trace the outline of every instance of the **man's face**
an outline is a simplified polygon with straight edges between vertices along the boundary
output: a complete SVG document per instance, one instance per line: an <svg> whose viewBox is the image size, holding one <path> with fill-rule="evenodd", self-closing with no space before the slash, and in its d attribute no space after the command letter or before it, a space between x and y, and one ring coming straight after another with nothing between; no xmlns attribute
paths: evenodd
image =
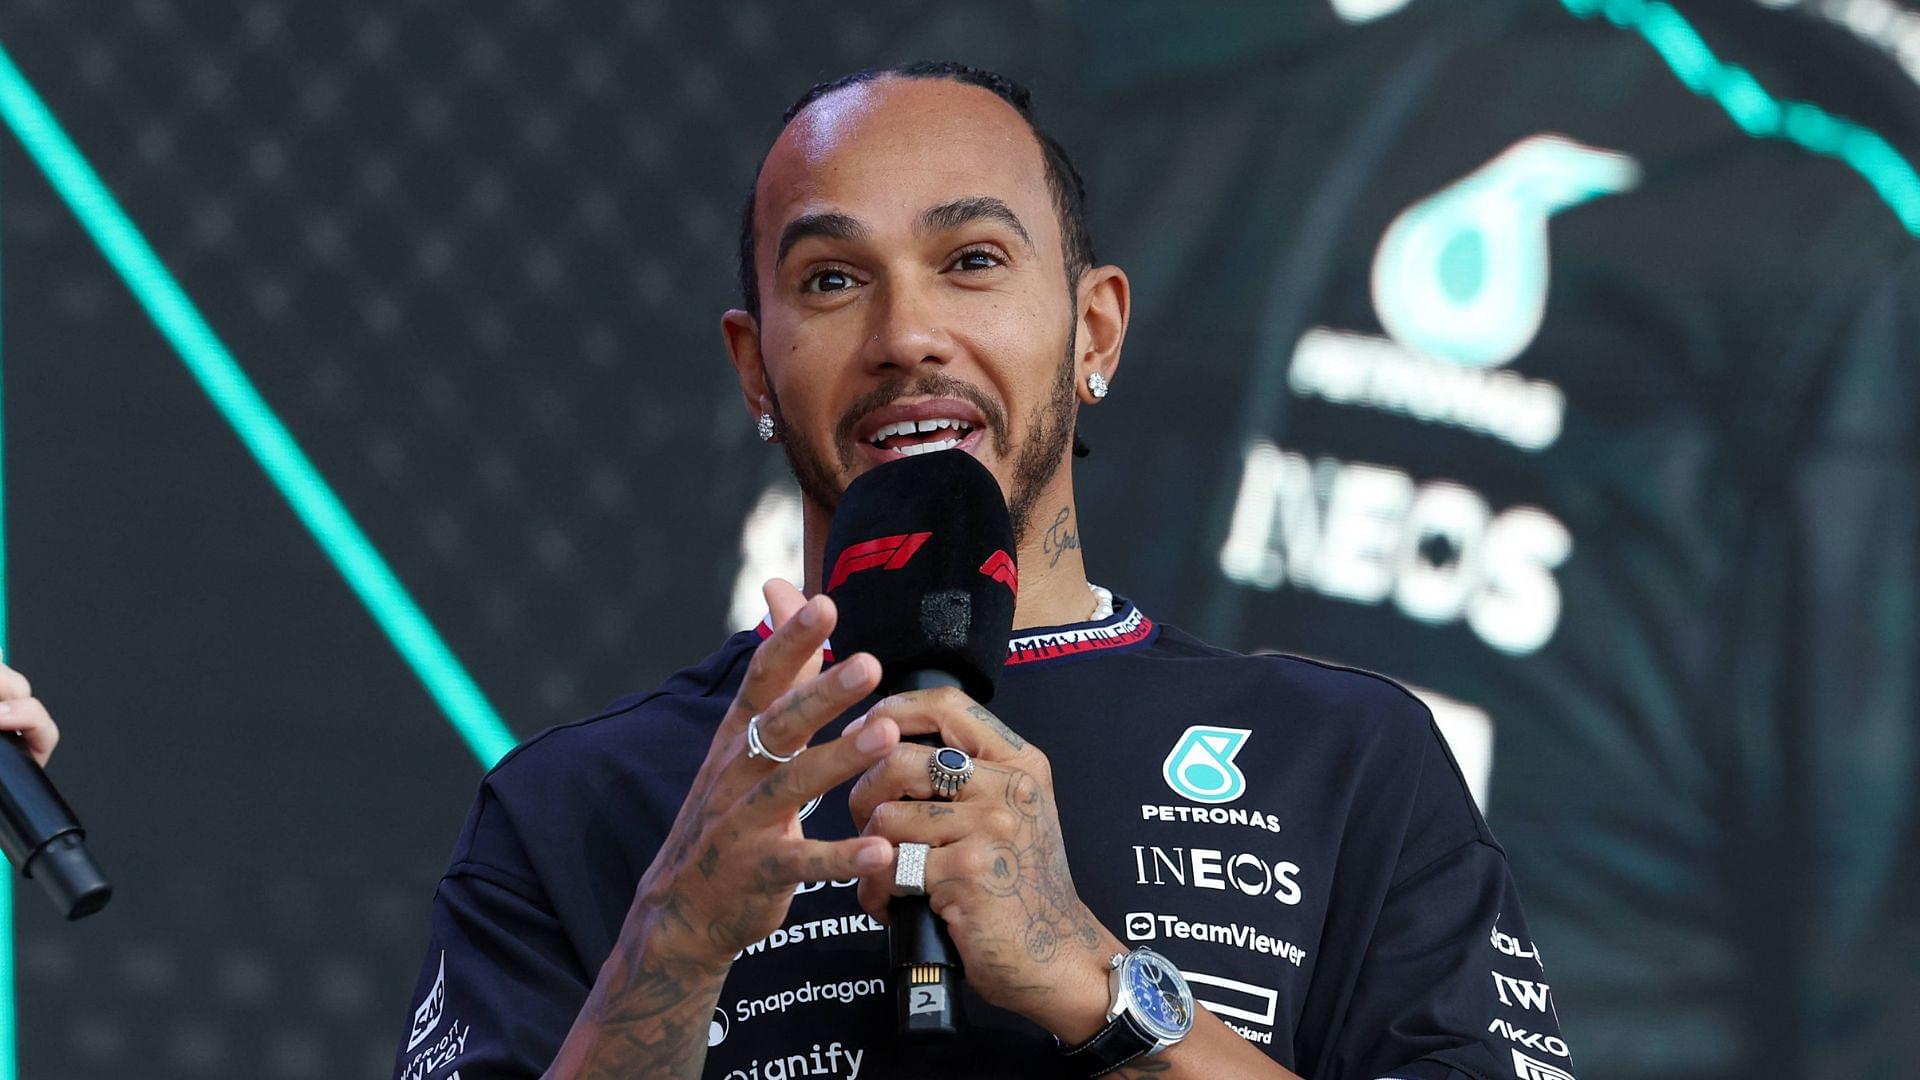
<svg viewBox="0 0 1920 1080"><path fill-rule="evenodd" d="M1068 453L1076 403L1071 351L1076 314L1065 276L1060 230L1039 146L1021 116L989 91L945 80L887 79L823 97L794 120L769 154L757 189L756 254L761 296L759 347L785 447L804 494L830 510L855 476L882 462L953 446L973 454L999 478L1019 532Z"/></svg>

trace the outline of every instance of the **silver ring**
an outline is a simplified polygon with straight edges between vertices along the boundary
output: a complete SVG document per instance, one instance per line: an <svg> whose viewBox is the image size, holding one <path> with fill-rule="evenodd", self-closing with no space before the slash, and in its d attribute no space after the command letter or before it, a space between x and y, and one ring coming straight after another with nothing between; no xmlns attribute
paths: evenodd
<svg viewBox="0 0 1920 1080"><path fill-rule="evenodd" d="M749 758L761 758L782 764L792 761L805 751L806 746L802 745L790 754L782 756L771 751L763 743L758 728L760 715L754 715L749 720L746 732Z"/></svg>
<svg viewBox="0 0 1920 1080"><path fill-rule="evenodd" d="M926 896L925 882L926 860L930 849L928 844L913 842L901 842L896 845L897 859L894 885L906 895Z"/></svg>
<svg viewBox="0 0 1920 1080"><path fill-rule="evenodd" d="M951 800L957 797L961 789L974 775L975 765L971 756L964 751L953 747L941 747L936 749L929 759L928 772L935 796L942 799Z"/></svg>

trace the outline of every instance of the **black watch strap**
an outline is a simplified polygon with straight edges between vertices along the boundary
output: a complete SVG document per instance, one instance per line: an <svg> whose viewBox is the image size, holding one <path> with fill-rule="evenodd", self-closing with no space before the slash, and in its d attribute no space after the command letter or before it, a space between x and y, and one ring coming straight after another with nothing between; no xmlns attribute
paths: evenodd
<svg viewBox="0 0 1920 1080"><path fill-rule="evenodd" d="M1065 1060L1074 1071L1089 1078L1102 1076L1154 1049L1159 1042L1139 1028L1129 1015L1121 1014L1085 1042L1065 1052Z"/></svg>

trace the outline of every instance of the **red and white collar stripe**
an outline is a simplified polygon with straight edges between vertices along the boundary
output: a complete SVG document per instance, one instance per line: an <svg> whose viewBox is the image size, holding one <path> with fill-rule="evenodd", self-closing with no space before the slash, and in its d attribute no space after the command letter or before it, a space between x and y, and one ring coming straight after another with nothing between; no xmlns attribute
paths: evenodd
<svg viewBox="0 0 1920 1080"><path fill-rule="evenodd" d="M1011 666L1048 660L1134 645L1150 639L1156 631L1154 622L1130 602L1122 601L1120 607L1108 619L1029 631L1010 637L1007 664ZM771 636L772 626L770 613L755 628L757 635L763 640ZM830 640L823 649L825 660L830 663L834 659Z"/></svg>

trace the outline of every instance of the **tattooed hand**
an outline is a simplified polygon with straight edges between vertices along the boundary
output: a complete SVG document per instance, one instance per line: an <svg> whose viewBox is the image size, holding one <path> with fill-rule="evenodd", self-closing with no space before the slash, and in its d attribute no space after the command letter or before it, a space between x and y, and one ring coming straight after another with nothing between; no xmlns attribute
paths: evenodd
<svg viewBox="0 0 1920 1080"><path fill-rule="evenodd" d="M944 744L965 750L976 759L976 773L953 802L934 801L928 770L932 747L903 743L859 778L850 799L854 821L866 836L930 844L925 883L933 911L945 920L963 961L968 982L990 1003L1025 1015L1071 1044L1091 1036L1101 1026L1109 996L1107 961L1123 947L1094 917L1075 891L1061 837L1048 758L958 689L896 694L871 709L866 726L891 721L903 736L937 733ZM882 919L893 892L892 862L862 876L859 899L868 913Z"/></svg>
<svg viewBox="0 0 1920 1080"><path fill-rule="evenodd" d="M774 580L765 591L778 628L755 652L741 688L723 720L666 840L640 882L621 933L549 1076L696 1077L701 1071L711 1010L735 955L782 924L799 883L852 878L893 862L892 844L870 837L829 842L804 838L797 815L802 806L882 759L897 745L898 729L882 719L810 749L786 765L747 755L748 718L758 715L762 743L782 756L806 745L819 729L874 690L880 675L878 662L865 653L848 657L822 675L820 650L835 622L834 604L822 595L807 603L789 583Z"/></svg>

